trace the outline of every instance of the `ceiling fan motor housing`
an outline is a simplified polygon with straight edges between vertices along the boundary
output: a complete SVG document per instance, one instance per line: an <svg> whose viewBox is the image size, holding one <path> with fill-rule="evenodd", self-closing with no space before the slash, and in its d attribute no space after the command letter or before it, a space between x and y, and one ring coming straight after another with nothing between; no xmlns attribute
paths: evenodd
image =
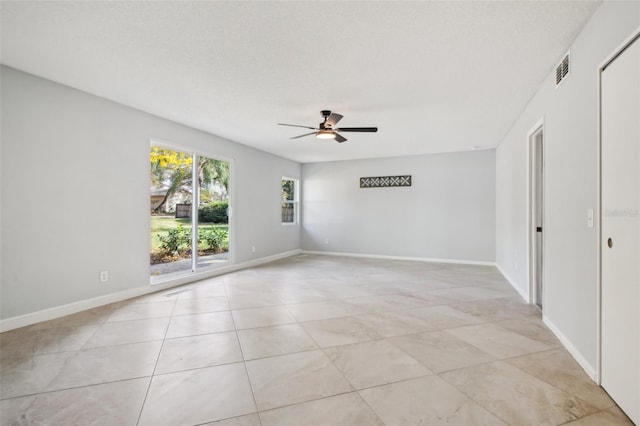
<svg viewBox="0 0 640 426"><path fill-rule="evenodd" d="M324 119L323 122L319 123L319 129L325 129L325 125L327 120L331 114L331 111L329 110L322 110L321 113Z"/></svg>

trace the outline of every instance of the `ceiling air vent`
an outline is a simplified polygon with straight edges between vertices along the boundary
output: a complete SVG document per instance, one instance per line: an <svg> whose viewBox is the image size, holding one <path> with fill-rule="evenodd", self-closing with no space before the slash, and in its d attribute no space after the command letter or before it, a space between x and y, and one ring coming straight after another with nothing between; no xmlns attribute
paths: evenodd
<svg viewBox="0 0 640 426"><path fill-rule="evenodd" d="M570 55L568 52L564 57L560 63L556 68L555 73L555 78L556 86L558 86L561 82L565 80L569 73L570 65L569 66L570 59Z"/></svg>

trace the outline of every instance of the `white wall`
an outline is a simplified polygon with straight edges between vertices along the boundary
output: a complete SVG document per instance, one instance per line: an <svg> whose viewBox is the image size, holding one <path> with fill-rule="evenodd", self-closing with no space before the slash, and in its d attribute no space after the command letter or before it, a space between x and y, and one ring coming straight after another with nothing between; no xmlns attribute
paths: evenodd
<svg viewBox="0 0 640 426"><path fill-rule="evenodd" d="M304 250L472 261L493 262L495 254L495 150L350 161L304 164L302 168L303 178L302 188L303 224L302 246ZM412 187L371 188L359 189L359 177L390 175L412 175Z"/></svg>
<svg viewBox="0 0 640 426"><path fill-rule="evenodd" d="M54 307L149 285L149 155L150 139L155 138L190 147L204 154L234 159L235 165L234 193L235 247L236 262L244 262L300 248L300 226L281 226L280 217L281 176L300 177L300 164L287 160L199 131L6 67L1 67L1 117L2 121L1 188L1 320ZM103 270L109 270L109 282L100 284L98 273ZM251 246L256 246L256 253L251 253Z"/></svg>
<svg viewBox="0 0 640 426"><path fill-rule="evenodd" d="M556 90L553 71L548 77L497 149L496 165L497 187L496 198L497 238L496 260L503 272L521 292L527 293L527 133L544 116L545 156L544 292L544 320L559 333L568 347L589 373L594 374L597 360L597 228L587 228L587 209L597 207L597 72L599 65L640 25L640 1L623 2L605 1L579 35L571 48L571 70L569 76Z"/></svg>

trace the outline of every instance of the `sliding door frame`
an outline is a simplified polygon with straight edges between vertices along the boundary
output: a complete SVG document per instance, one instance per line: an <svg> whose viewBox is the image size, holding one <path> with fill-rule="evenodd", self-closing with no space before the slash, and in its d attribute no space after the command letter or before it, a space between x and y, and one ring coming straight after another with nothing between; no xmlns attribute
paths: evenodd
<svg viewBox="0 0 640 426"><path fill-rule="evenodd" d="M150 285L165 284L174 282L177 284L194 281L212 276L218 275L220 270L235 265L236 261L236 244L234 211L233 206L235 202L235 159L196 148L187 144L180 144L156 138L150 138L149 149L154 146L186 153L192 155L192 201L191 205L192 227L192 244L191 271L157 276L150 275ZM198 209L200 200L200 196L198 188L197 162L197 157L205 157L227 162L229 166L228 205L228 225L229 245L228 249L229 257L227 261L215 267L197 268ZM150 228L150 222L147 227Z"/></svg>

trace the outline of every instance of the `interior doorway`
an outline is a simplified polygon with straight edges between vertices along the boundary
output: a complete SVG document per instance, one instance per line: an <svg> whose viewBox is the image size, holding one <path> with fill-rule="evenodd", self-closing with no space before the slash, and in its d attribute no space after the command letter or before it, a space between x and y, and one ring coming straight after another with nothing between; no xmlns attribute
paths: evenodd
<svg viewBox="0 0 640 426"><path fill-rule="evenodd" d="M543 250L544 244L543 235L544 223L544 131L542 121L533 128L528 138L529 156L529 269L529 292L530 302L534 303L541 310L543 309L544 289L544 254Z"/></svg>

